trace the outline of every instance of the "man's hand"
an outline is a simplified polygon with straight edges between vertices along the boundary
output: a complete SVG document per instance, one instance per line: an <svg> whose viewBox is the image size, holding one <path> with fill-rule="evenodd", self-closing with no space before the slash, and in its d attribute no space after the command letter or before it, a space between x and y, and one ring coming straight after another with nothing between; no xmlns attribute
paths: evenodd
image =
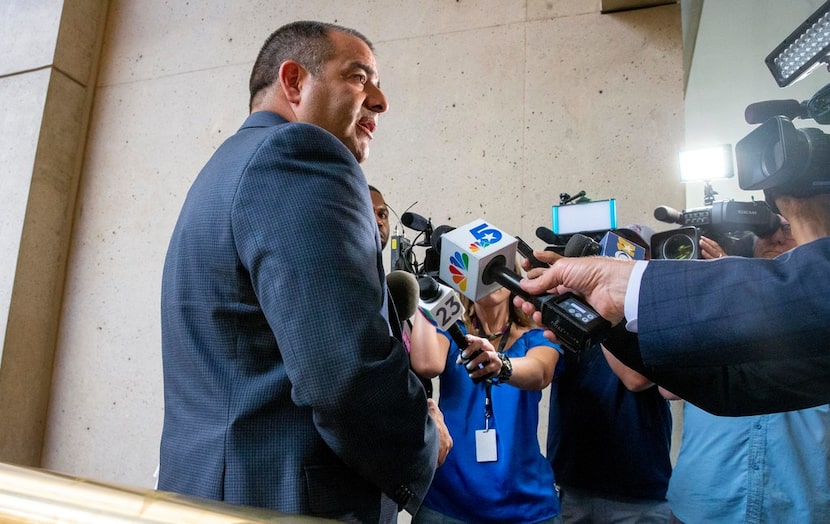
<svg viewBox="0 0 830 524"><path fill-rule="evenodd" d="M437 466L441 466L444 462L453 445L453 440L444 421L444 417L437 404L432 398L428 399L427 398L429 413L436 425L439 437L439 452Z"/></svg>
<svg viewBox="0 0 830 524"><path fill-rule="evenodd" d="M606 257L585 257L583 258L560 258L549 268L530 270L520 284L523 289L533 295L548 293L560 294L571 291L582 296L600 315L614 324L619 323L624 316L625 297L629 278L635 261L622 260ZM531 314L537 323L541 321L541 316L532 304L516 296L514 303L527 314ZM539 252L536 257L541 258L543 252Z"/></svg>

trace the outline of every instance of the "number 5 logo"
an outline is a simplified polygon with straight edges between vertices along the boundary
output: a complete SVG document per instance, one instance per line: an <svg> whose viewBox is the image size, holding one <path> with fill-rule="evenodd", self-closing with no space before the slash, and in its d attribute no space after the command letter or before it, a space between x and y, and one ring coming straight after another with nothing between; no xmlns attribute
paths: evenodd
<svg viewBox="0 0 830 524"><path fill-rule="evenodd" d="M470 232L475 239L479 242L482 247L486 247L499 241L502 239L502 232L486 223L483 223L471 229Z"/></svg>

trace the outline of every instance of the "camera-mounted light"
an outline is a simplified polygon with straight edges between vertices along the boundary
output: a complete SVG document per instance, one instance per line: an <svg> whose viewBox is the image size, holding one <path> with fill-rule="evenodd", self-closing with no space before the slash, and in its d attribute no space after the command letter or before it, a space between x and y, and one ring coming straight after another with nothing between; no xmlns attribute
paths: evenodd
<svg viewBox="0 0 830 524"><path fill-rule="evenodd" d="M779 86L785 87L805 77L821 64L827 64L830 51L830 1L827 1L780 44L766 57L765 61Z"/></svg>

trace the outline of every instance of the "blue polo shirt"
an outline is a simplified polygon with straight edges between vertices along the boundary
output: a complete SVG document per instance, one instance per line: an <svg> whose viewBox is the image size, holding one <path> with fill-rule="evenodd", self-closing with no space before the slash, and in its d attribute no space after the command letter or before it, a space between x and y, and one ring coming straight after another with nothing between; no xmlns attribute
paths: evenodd
<svg viewBox="0 0 830 524"><path fill-rule="evenodd" d="M445 370L440 376L439 404L454 444L443 465L436 470L433 482L423 502L426 507L460 520L479 523L533 523L556 517L560 511L559 501L555 491L553 471L540 450L537 432L541 391L523 390L507 384L491 387L493 416L488 426L496 431L498 460L493 462L477 462L475 432L485 427L485 383L474 384L464 366L455 364L460 351L452 339ZM541 329L531 329L503 352L512 358L524 357L530 348L544 346L561 353L560 348L546 339Z"/></svg>

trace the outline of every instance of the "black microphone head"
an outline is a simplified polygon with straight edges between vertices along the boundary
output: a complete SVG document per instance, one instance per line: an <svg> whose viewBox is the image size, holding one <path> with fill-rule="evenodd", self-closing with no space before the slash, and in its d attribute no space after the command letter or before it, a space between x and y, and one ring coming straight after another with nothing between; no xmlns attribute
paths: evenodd
<svg viewBox="0 0 830 524"><path fill-rule="evenodd" d="M543 226L541 226L536 229L536 236L541 240L547 244L554 245L559 243L557 236L552 230Z"/></svg>
<svg viewBox="0 0 830 524"><path fill-rule="evenodd" d="M417 231L425 231L432 228L429 220L418 214L410 212L404 212L401 216L401 222L404 226Z"/></svg>
<svg viewBox="0 0 830 524"><path fill-rule="evenodd" d="M386 278L388 288L396 310L400 319L407 319L413 316L417 311L419 295L419 284L415 276L408 272L400 270L396 270L389 273Z"/></svg>
<svg viewBox="0 0 830 524"><path fill-rule="evenodd" d="M578 233L572 236L568 241L565 246L563 255L566 257L579 257L597 255L601 252L601 245L589 237Z"/></svg>
<svg viewBox="0 0 830 524"><path fill-rule="evenodd" d="M662 222L669 223L684 224L683 215L682 213L670 207L666 206L660 206L654 210L654 218Z"/></svg>
<svg viewBox="0 0 830 524"><path fill-rule="evenodd" d="M435 279L427 275L417 278L418 292L420 299L426 302L432 302L440 297L441 291L439 284Z"/></svg>
<svg viewBox="0 0 830 524"><path fill-rule="evenodd" d="M445 234L455 229L454 227L447 225L440 225L433 230L430 241L431 243L431 247L440 254L441 248L441 237Z"/></svg>
<svg viewBox="0 0 830 524"><path fill-rule="evenodd" d="M761 124L774 117L779 116L784 116L790 119L799 118L808 118L808 112L805 104L793 99L786 100L770 100L753 103L748 105L745 110L745 121L749 124Z"/></svg>

